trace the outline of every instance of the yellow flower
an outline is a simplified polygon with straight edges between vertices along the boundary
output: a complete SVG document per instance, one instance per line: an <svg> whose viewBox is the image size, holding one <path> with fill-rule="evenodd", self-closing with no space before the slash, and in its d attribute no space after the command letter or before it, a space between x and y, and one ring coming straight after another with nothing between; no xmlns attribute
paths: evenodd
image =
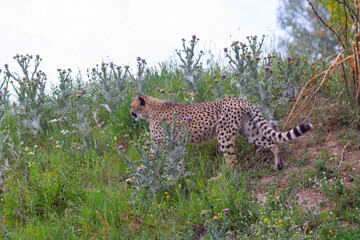
<svg viewBox="0 0 360 240"><path fill-rule="evenodd" d="M267 222L270 220L268 218L263 218L265 219L262 221Z"/></svg>
<svg viewBox="0 0 360 240"><path fill-rule="evenodd" d="M159 210L161 207L159 204L158 206Z"/></svg>
<svg viewBox="0 0 360 240"><path fill-rule="evenodd" d="M298 236L297 232L294 236Z"/></svg>
<svg viewBox="0 0 360 240"><path fill-rule="evenodd" d="M179 184L178 187L181 188L181 184Z"/></svg>
<svg viewBox="0 0 360 240"><path fill-rule="evenodd" d="M165 195L169 194L167 193L169 192L165 192Z"/></svg>
<svg viewBox="0 0 360 240"><path fill-rule="evenodd" d="M329 230L329 233L333 232L331 231L333 230Z"/></svg>
<svg viewBox="0 0 360 240"><path fill-rule="evenodd" d="M259 236L258 232L257 234L256 232L255 236Z"/></svg>
<svg viewBox="0 0 360 240"><path fill-rule="evenodd" d="M163 202L164 206L166 203L167 202Z"/></svg>
<svg viewBox="0 0 360 240"><path fill-rule="evenodd" d="M150 217L153 217L152 213L151 215L150 213Z"/></svg>
<svg viewBox="0 0 360 240"><path fill-rule="evenodd" d="M114 135L114 140L117 141L117 137L115 136Z"/></svg>
<svg viewBox="0 0 360 240"><path fill-rule="evenodd" d="M167 178L167 181L170 182L171 180L171 178Z"/></svg>
<svg viewBox="0 0 360 240"><path fill-rule="evenodd" d="M169 196L166 196L167 199L169 199Z"/></svg>
<svg viewBox="0 0 360 240"><path fill-rule="evenodd" d="M281 220L279 220L278 223L280 224L284 221Z"/></svg>

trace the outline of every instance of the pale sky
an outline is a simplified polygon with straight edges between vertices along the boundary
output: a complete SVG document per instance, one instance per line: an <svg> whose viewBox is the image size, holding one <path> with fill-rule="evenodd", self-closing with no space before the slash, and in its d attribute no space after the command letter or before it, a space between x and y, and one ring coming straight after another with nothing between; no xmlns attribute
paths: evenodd
<svg viewBox="0 0 360 240"><path fill-rule="evenodd" d="M57 78L57 68L72 68L73 70L91 68L105 60L110 60L119 65L127 65L136 66L136 58L140 56L146 59L150 66L169 59L174 54L174 50L181 48L183 38L190 40L193 34L200 38L199 49L207 50L211 49L215 54L223 54L221 49L230 46L231 42L236 40L244 41L246 35L267 35L277 33L276 24L276 10L278 6L278 0L132 0L64 0L60 1L46 0L0 0L0 68L4 69L4 64L9 64L11 69L15 69L16 64L12 57L17 54L24 54L40 55L43 59L41 68L49 77Z"/></svg>

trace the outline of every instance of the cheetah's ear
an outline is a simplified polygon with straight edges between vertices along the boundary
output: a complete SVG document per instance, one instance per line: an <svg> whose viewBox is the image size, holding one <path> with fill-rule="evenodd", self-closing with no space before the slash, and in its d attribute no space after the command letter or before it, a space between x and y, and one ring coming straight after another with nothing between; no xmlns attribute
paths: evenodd
<svg viewBox="0 0 360 240"><path fill-rule="evenodd" d="M139 98L141 106L145 106L145 99L144 98L139 96L138 98Z"/></svg>

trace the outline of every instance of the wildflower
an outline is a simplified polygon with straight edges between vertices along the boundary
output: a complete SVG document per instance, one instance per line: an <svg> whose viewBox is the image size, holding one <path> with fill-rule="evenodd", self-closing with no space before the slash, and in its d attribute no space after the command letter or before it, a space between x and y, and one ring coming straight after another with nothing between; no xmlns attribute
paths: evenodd
<svg viewBox="0 0 360 240"><path fill-rule="evenodd" d="M178 184L178 187L181 188L181 184Z"/></svg>
<svg viewBox="0 0 360 240"><path fill-rule="evenodd" d="M330 229L329 232L330 233L333 231Z"/></svg>
<svg viewBox="0 0 360 240"><path fill-rule="evenodd" d="M142 59L141 62L144 63L147 61L144 59Z"/></svg>
<svg viewBox="0 0 360 240"><path fill-rule="evenodd" d="M8 64L6 64L3 66L7 69L8 68Z"/></svg>
<svg viewBox="0 0 360 240"><path fill-rule="evenodd" d="M161 119L165 119L166 117L167 116L163 115L162 114Z"/></svg>
<svg viewBox="0 0 360 240"><path fill-rule="evenodd" d="M294 236L298 236L297 232Z"/></svg>
<svg viewBox="0 0 360 240"><path fill-rule="evenodd" d="M219 218L216 214L213 218L213 220L215 220L219 219Z"/></svg>
<svg viewBox="0 0 360 240"><path fill-rule="evenodd" d="M0 69L0 74L2 71L2 69Z"/></svg>
<svg viewBox="0 0 360 240"><path fill-rule="evenodd" d="M167 194L166 198L169 199L169 196Z"/></svg>
<svg viewBox="0 0 360 240"><path fill-rule="evenodd" d="M258 232L257 234L256 232L255 236L259 236Z"/></svg>
<svg viewBox="0 0 360 240"><path fill-rule="evenodd" d="M196 35L192 35L192 39L196 40L194 39L196 39Z"/></svg>
<svg viewBox="0 0 360 240"><path fill-rule="evenodd" d="M227 52L229 50L226 48L224 48L224 52Z"/></svg>
<svg viewBox="0 0 360 240"><path fill-rule="evenodd" d="M158 141L162 140L161 139L160 137L155 139Z"/></svg>
<svg viewBox="0 0 360 240"><path fill-rule="evenodd" d="M159 210L161 207L160 205L157 206Z"/></svg>
<svg viewBox="0 0 360 240"><path fill-rule="evenodd" d="M115 136L114 135L114 140L117 141L117 137Z"/></svg>
<svg viewBox="0 0 360 240"><path fill-rule="evenodd" d="M96 109L97 112L99 112L99 109Z"/></svg>
<svg viewBox="0 0 360 240"><path fill-rule="evenodd" d="M137 61L140 61L141 59L141 57L137 57Z"/></svg>
<svg viewBox="0 0 360 240"><path fill-rule="evenodd" d="M221 78L225 78L226 76L226 74L221 74Z"/></svg>
<svg viewBox="0 0 360 240"><path fill-rule="evenodd" d="M270 68L269 66L265 66L264 70L265 69L267 72L268 70L269 72Z"/></svg>
<svg viewBox="0 0 360 240"><path fill-rule="evenodd" d="M0 94L0 98L1 97L4 95Z"/></svg>
<svg viewBox="0 0 360 240"><path fill-rule="evenodd" d="M214 74L211 76L215 78L216 76L216 74Z"/></svg>
<svg viewBox="0 0 360 240"><path fill-rule="evenodd" d="M263 220L265 223L269 221L269 219L268 218L264 218L264 220Z"/></svg>
<svg viewBox="0 0 360 240"><path fill-rule="evenodd" d="M226 208L225 207L224 212L229 212L229 210L230 209Z"/></svg>
<svg viewBox="0 0 360 240"><path fill-rule="evenodd" d="M161 92L159 93L164 93L166 91L163 89L158 90Z"/></svg>
<svg viewBox="0 0 360 240"><path fill-rule="evenodd" d="M200 214L203 215L207 213L207 210L201 210Z"/></svg>
<svg viewBox="0 0 360 240"><path fill-rule="evenodd" d="M148 216L153 217L153 215L151 214Z"/></svg>
<svg viewBox="0 0 360 240"><path fill-rule="evenodd" d="M288 58L287 56L287 60L290 61L293 59L293 58L289 56Z"/></svg>
<svg viewBox="0 0 360 240"><path fill-rule="evenodd" d="M171 180L171 178L167 178L167 181L170 182Z"/></svg>
<svg viewBox="0 0 360 240"><path fill-rule="evenodd" d="M186 117L186 120L192 120L192 117Z"/></svg>
<svg viewBox="0 0 360 240"><path fill-rule="evenodd" d="M173 93L174 97L176 94L177 93Z"/></svg>
<svg viewBox="0 0 360 240"><path fill-rule="evenodd" d="M121 145L117 147L119 148L117 149L121 149L125 148Z"/></svg>
<svg viewBox="0 0 360 240"><path fill-rule="evenodd" d="M284 221L281 220L279 220L278 223L280 224Z"/></svg>
<svg viewBox="0 0 360 240"><path fill-rule="evenodd" d="M158 87L156 87L156 90L160 90L160 88Z"/></svg>
<svg viewBox="0 0 360 240"><path fill-rule="evenodd" d="M166 195L168 195L168 192L163 193Z"/></svg>
<svg viewBox="0 0 360 240"><path fill-rule="evenodd" d="M40 55L36 55L36 59L39 59L40 57Z"/></svg>

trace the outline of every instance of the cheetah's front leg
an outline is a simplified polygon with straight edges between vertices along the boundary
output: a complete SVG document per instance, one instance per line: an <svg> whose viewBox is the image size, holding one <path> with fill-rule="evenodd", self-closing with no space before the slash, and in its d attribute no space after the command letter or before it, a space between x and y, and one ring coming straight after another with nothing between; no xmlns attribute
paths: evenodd
<svg viewBox="0 0 360 240"><path fill-rule="evenodd" d="M220 151L223 153L227 160L227 165L228 169L232 169L233 165L237 163L236 155L234 151L234 146L236 134L236 129L231 130L223 126L218 126L216 129L217 137L220 147Z"/></svg>

